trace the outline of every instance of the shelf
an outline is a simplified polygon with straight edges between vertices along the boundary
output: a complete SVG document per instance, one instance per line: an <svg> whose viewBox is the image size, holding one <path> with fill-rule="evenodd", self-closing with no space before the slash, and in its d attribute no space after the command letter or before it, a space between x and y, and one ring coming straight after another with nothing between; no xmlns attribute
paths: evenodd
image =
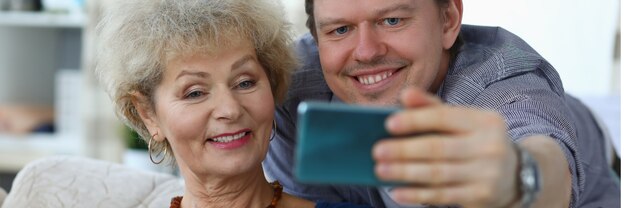
<svg viewBox="0 0 626 208"><path fill-rule="evenodd" d="M20 136L5 134L0 134L0 161L0 172L18 172L23 166L32 161L43 157L55 155L80 155L84 153L81 150L81 142L77 140L76 136L70 135L48 134L36 134Z"/></svg>
<svg viewBox="0 0 626 208"><path fill-rule="evenodd" d="M0 13L0 26L11 26L34 27L39 27L62 28L82 28L85 23L85 15L80 13L74 14L58 14L39 12L25 12L5 11Z"/></svg>

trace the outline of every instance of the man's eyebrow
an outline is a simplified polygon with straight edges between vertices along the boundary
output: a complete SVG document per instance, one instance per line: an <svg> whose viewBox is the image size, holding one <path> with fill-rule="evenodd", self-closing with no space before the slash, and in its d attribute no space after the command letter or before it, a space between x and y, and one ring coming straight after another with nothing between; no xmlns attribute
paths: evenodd
<svg viewBox="0 0 626 208"><path fill-rule="evenodd" d="M317 27L321 29L326 27L330 25L336 25L341 24L346 22L348 21L343 18L338 18L336 19L332 18L329 18L325 19L320 19L319 21L315 21L317 22Z"/></svg>
<svg viewBox="0 0 626 208"><path fill-rule="evenodd" d="M376 10L374 13L376 17L382 16L388 13L397 11L410 12L414 12L416 9L416 7L412 5L404 3L400 3L400 4L393 5L388 7ZM328 18L324 19L321 19L317 21L317 26L318 28L322 28L326 27L330 25L341 24L342 24L348 21L347 20L343 18Z"/></svg>
<svg viewBox="0 0 626 208"><path fill-rule="evenodd" d="M249 61L250 61L254 60L254 56L249 54L244 56L243 57L236 61L231 65L231 70L233 70L241 67L246 63Z"/></svg>
<svg viewBox="0 0 626 208"><path fill-rule="evenodd" d="M375 11L376 16L382 16L388 13L394 12L397 11L410 12L414 12L416 8L414 5L404 3L400 3L400 4L393 5L385 8L380 9Z"/></svg>
<svg viewBox="0 0 626 208"><path fill-rule="evenodd" d="M194 76L202 78L206 78L210 76L208 73L200 71L198 72L189 71L185 70L183 70L177 75L176 79L180 79L179 78L187 75L192 76Z"/></svg>

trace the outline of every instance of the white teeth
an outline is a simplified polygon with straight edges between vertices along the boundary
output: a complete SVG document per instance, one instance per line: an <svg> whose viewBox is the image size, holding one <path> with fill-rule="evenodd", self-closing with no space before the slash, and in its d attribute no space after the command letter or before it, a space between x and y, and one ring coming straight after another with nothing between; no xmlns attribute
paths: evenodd
<svg viewBox="0 0 626 208"><path fill-rule="evenodd" d="M215 142L220 142L224 143L229 142L242 138L246 133L247 132L243 132L235 135L227 136L212 138L210 139Z"/></svg>
<svg viewBox="0 0 626 208"><path fill-rule="evenodd" d="M388 71L386 72L385 72L373 75L369 75L361 76L357 77L358 81L362 84L366 85L370 85L375 84L390 77L393 73L394 72Z"/></svg>

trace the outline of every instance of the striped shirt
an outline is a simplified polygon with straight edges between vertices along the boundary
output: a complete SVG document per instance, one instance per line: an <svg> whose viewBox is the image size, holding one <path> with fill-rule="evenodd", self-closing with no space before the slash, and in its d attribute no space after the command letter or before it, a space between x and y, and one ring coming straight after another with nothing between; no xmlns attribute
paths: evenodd
<svg viewBox="0 0 626 208"><path fill-rule="evenodd" d="M446 77L437 94L445 102L452 105L466 106L498 111L504 118L508 129L508 135L514 142L518 142L532 135L547 135L554 139L559 145L568 162L572 180L571 207L619 207L619 187L610 174L610 170L604 156L604 136L584 105L565 93L557 71L533 49L520 38L501 28L463 25L461 32L464 42L456 58L452 61ZM316 100L332 102L340 102L325 83L322 73L316 44L309 34L299 39L296 50L303 63L292 77L292 81L286 101L276 108L277 131L263 165L268 178L281 181L287 193L314 200L322 200L334 202L347 201L358 204L369 204L375 207L402 207L391 201L388 194L392 187L373 187L326 185L308 185L297 183L292 175L294 164L295 134L297 105L303 100Z"/></svg>

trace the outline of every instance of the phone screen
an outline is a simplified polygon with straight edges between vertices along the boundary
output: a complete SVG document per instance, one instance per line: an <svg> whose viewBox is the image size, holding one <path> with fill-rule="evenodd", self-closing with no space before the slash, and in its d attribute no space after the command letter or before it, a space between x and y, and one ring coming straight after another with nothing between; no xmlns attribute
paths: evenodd
<svg viewBox="0 0 626 208"><path fill-rule="evenodd" d="M397 183L384 182L377 179L374 173L374 162L372 158L372 147L378 140L390 137L384 126L385 118L399 109L387 108L379 108L333 103L304 102L298 106L298 115L296 157L295 175L297 180L303 183L322 184L345 184L375 186L382 185L397 185Z"/></svg>

